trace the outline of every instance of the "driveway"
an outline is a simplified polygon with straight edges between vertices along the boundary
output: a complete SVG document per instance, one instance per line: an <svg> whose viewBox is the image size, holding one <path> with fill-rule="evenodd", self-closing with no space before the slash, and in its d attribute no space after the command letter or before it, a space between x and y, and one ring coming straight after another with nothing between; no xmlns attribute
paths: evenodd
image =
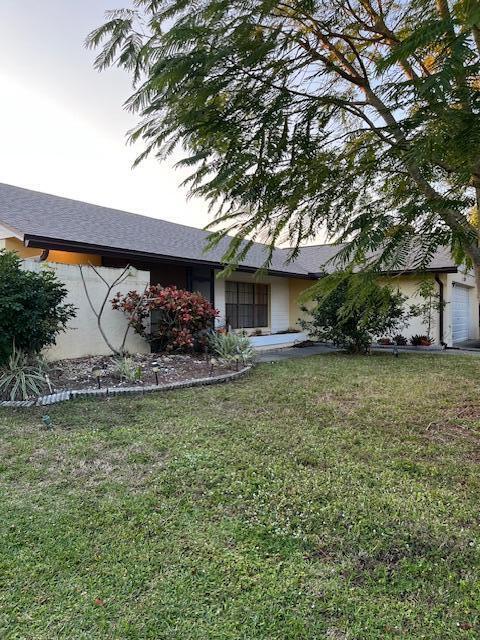
<svg viewBox="0 0 480 640"><path fill-rule="evenodd" d="M257 362L273 362L291 359L309 357L307 356L319 355L338 351L337 348L324 345L313 345L315 346L303 347L292 347L259 351L257 358Z"/></svg>

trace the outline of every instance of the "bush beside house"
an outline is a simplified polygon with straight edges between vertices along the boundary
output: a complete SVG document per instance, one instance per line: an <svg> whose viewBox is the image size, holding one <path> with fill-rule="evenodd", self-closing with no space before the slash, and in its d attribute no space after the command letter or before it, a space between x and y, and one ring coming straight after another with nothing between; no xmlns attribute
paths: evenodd
<svg viewBox="0 0 480 640"><path fill-rule="evenodd" d="M54 344L57 335L66 328L68 321L75 316L75 307L71 304L64 303L68 291L48 268L38 273L23 270L17 253L2 250L0 254L0 399L26 399L32 395L37 395L49 387L48 368L40 356L42 349Z"/></svg>
<svg viewBox="0 0 480 640"><path fill-rule="evenodd" d="M302 309L308 318L300 323L311 335L321 340L332 342L352 353L367 352L375 336L393 336L405 325L406 317L404 307L405 297L400 293L378 283L373 279L363 274L341 273L326 277L318 284L313 298L314 308L303 307Z"/></svg>
<svg viewBox="0 0 480 640"><path fill-rule="evenodd" d="M0 362L6 363L14 347L30 355L40 353L42 349L55 343L56 336L65 329L69 320L75 316L75 309L73 305L64 303L67 293L67 289L48 268L37 273L21 269L21 260L16 253L2 250L0 254Z"/></svg>
<svg viewBox="0 0 480 640"><path fill-rule="evenodd" d="M173 286L167 287L152 285L142 294L137 291L131 291L126 294L117 293L112 302L113 309L121 310L126 314L128 321L136 332L150 342L154 351L189 350L206 344L206 333L213 328L218 312L205 297L198 293L193 293Z"/></svg>

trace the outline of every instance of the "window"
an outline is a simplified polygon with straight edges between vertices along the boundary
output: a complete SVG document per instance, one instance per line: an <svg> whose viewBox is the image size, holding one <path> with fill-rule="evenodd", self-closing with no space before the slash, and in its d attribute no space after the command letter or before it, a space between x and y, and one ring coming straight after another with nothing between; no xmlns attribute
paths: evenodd
<svg viewBox="0 0 480 640"><path fill-rule="evenodd" d="M249 283L226 281L225 285L226 307L226 321L233 329L244 328L264 327L268 326L268 285L264 285Z"/></svg>
<svg viewBox="0 0 480 640"><path fill-rule="evenodd" d="M200 293L210 302L214 305L214 294L213 296L214 289L213 284L214 280L213 271L209 268L195 267L191 269L190 276L190 281L188 287L191 291Z"/></svg>

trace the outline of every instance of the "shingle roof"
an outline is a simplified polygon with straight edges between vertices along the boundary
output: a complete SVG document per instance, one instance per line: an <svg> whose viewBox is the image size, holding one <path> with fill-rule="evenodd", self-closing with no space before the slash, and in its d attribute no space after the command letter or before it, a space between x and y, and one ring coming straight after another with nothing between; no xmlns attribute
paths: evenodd
<svg viewBox="0 0 480 640"><path fill-rule="evenodd" d="M225 239L209 252L204 254L205 243L209 233L203 230L166 221L34 191L0 183L0 221L26 235L105 247L132 252L221 264L223 255L230 241ZM278 249L274 254L270 270L295 275L309 275L301 264L285 264L285 254ZM256 242L242 263L242 267L257 269L262 266L267 256L266 246Z"/></svg>
<svg viewBox="0 0 480 640"><path fill-rule="evenodd" d="M302 247L296 262L301 264L310 274L321 274L334 272L336 267L335 258L336 254L347 244L322 244ZM450 250L446 247L439 247L428 266L428 271L447 271L456 270L456 266L451 255ZM414 257L413 253L403 266L402 268L391 272L415 271Z"/></svg>
<svg viewBox="0 0 480 640"><path fill-rule="evenodd" d="M200 229L149 217L82 202L0 183L0 221L29 238L44 238L52 241L104 247L114 250L168 258L174 258L221 265L223 256L230 240L226 238L206 254L204 248L209 233ZM327 264L344 245L323 244L303 247L295 262L288 263L288 249L275 249L269 272L300 277L334 271L334 263ZM258 269L263 265L268 253L266 246L256 242L240 266L249 269ZM455 266L447 248L439 250L429 266L431 270L453 270Z"/></svg>
<svg viewBox="0 0 480 640"><path fill-rule="evenodd" d="M310 273L332 273L335 269L335 264L333 259L335 256L345 245L341 244L336 245L332 244L322 244L320 245L315 245L302 247L298 257L295 261L295 264L299 263ZM282 250L287 252L288 250Z"/></svg>

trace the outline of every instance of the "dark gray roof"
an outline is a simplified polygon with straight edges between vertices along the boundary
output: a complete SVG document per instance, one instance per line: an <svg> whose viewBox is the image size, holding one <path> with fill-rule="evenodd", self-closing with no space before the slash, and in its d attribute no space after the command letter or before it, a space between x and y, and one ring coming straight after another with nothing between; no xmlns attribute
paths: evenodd
<svg viewBox="0 0 480 640"><path fill-rule="evenodd" d="M295 264L300 263L309 273L317 275L334 272L336 268L336 263L340 266L339 261L335 262L335 257L346 244L322 244L302 247ZM439 247L428 266L428 271L453 271L457 268L453 260L450 250L446 247ZM407 271L415 271L414 251L410 256L402 267L402 269L392 270L391 273L401 273Z"/></svg>
<svg viewBox="0 0 480 640"><path fill-rule="evenodd" d="M101 247L121 252L209 263L220 265L230 240L226 238L208 253L204 252L208 232L195 228L140 215L38 192L0 183L0 222L24 235L26 239L44 238L57 243L76 243L82 246ZM299 256L292 262L288 262L289 249L275 249L269 272L299 277L335 271L334 261L328 263L344 245L323 244L302 247ZM247 269L259 269L263 265L268 253L266 246L256 242L240 266ZM429 266L431 270L451 270L456 269L450 253L447 248L439 250Z"/></svg>
<svg viewBox="0 0 480 640"><path fill-rule="evenodd" d="M34 236L59 241L73 242L131 252L221 264L223 255L230 241L225 239L211 251L204 253L205 243L209 233L203 230L149 217L86 203L0 183L0 221L29 237ZM285 254L280 250L276 250L269 271L300 276L309 274L300 264L285 264ZM267 255L267 247L257 242L242 263L242 267L257 269L263 265Z"/></svg>
<svg viewBox="0 0 480 640"><path fill-rule="evenodd" d="M302 247L298 256L294 263L299 263L310 273L332 273L335 269L335 261L333 260L336 255L345 245L343 244L323 244L319 245L315 245Z"/></svg>

